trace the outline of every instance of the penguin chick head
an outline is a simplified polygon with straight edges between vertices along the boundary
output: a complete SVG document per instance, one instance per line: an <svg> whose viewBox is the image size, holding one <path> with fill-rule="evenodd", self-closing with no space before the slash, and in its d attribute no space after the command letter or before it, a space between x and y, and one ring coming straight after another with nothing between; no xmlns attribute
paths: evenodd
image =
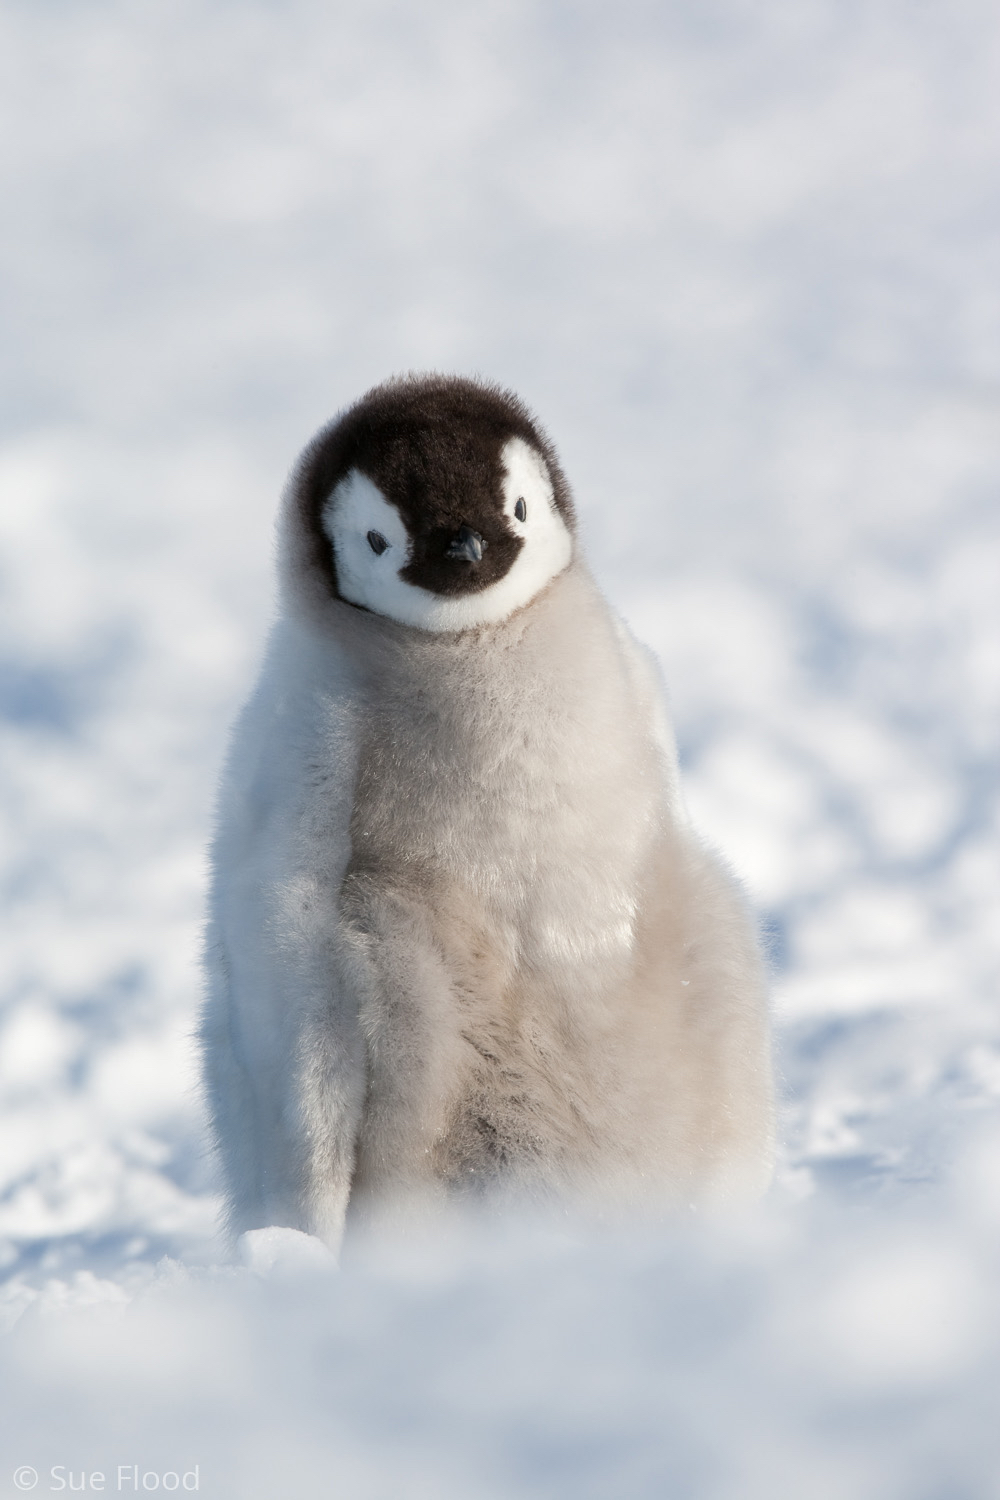
<svg viewBox="0 0 1000 1500"><path fill-rule="evenodd" d="M571 562L574 520L569 490L550 444L519 399L500 388L454 377L403 377L376 387L320 433L304 453L291 491L302 543L301 563L321 574L327 590L348 603L405 624L436 632L457 631L500 621L529 602Z"/></svg>

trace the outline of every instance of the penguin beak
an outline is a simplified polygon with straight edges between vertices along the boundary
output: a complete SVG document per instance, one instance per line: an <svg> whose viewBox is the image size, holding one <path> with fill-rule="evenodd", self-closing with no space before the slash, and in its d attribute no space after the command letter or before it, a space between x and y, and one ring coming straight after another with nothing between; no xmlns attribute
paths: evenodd
<svg viewBox="0 0 1000 1500"><path fill-rule="evenodd" d="M480 562L488 543L480 534L463 523L445 551L445 556L452 559L463 559L476 563Z"/></svg>

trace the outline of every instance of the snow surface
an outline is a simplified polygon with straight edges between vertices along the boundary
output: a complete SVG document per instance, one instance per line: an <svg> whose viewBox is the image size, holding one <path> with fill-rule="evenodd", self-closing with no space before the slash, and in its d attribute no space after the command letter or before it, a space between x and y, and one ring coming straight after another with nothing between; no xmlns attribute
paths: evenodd
<svg viewBox="0 0 1000 1500"><path fill-rule="evenodd" d="M152 1490L197 1473L200 1493L220 1497L645 1497L966 1500L1000 1496L998 887L996 746L1000 689L1000 15L993 0L533 0L425 1L7 0L0 12L0 171L3 180L0 576L4 938L0 954L0 1311L6 1328L0 1494L16 1494L15 1468L34 1466L39 1494L99 1472ZM320 1247L289 1232L254 1237L233 1256L216 1238L217 1187L205 1146L191 1041L207 830L227 725L249 684L271 610L271 523L284 472L311 431L378 378L408 367L482 373L514 386L544 418L577 491L589 554L608 592L667 668L694 812L745 875L772 942L783 1098L782 1161L774 1193L757 1215L643 1231L550 1224L460 1224L402 1252L331 1268Z"/></svg>

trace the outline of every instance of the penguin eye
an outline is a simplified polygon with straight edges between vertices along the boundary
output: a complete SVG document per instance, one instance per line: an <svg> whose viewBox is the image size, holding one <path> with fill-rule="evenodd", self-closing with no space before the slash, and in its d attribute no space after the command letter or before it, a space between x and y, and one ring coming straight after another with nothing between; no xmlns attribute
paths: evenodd
<svg viewBox="0 0 1000 1500"><path fill-rule="evenodd" d="M519 496L514 508L514 514L517 520L524 523L527 512L525 500Z"/></svg>
<svg viewBox="0 0 1000 1500"><path fill-rule="evenodd" d="M388 548L389 544L387 540L381 533L376 530L369 530L367 534L367 540L372 550L376 555L380 555Z"/></svg>

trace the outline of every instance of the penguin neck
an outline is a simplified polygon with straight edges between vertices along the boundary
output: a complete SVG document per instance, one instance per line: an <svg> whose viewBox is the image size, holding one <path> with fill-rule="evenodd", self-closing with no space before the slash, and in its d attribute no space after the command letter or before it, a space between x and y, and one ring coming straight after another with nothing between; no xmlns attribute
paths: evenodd
<svg viewBox="0 0 1000 1500"><path fill-rule="evenodd" d="M516 683L518 676L531 677L536 667L548 676L552 670L551 651L574 628L574 621L591 613L599 595L583 563L576 559L527 604L503 620L457 632L432 632L374 615L349 605L342 607L338 636L378 696L416 693L426 700L441 696L454 701L488 695L501 683Z"/></svg>

